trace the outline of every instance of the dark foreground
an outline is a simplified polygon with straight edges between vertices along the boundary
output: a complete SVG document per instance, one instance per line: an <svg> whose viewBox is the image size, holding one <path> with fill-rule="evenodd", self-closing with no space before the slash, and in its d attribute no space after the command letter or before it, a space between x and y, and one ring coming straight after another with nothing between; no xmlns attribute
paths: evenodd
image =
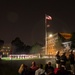
<svg viewBox="0 0 75 75"><path fill-rule="evenodd" d="M55 60L53 59L31 59L29 60L0 60L0 75L20 75L18 74L18 70L20 66L20 65L24 63L25 64L29 67L31 66L31 62L34 61L35 61L38 66L41 62L44 66L48 61L51 61L53 67L54 66L55 68ZM69 63L67 66L68 71L70 68L69 67Z"/></svg>
<svg viewBox="0 0 75 75"><path fill-rule="evenodd" d="M0 62L0 75L20 75L18 73L18 69L21 64L23 63L27 65L29 68L30 66L32 61L34 61L38 64L37 65L41 63L44 65L44 63L45 65L47 61L52 61L49 59L32 59L30 60L8 60L10 61L2 60ZM53 60L52 63L54 63Z"/></svg>

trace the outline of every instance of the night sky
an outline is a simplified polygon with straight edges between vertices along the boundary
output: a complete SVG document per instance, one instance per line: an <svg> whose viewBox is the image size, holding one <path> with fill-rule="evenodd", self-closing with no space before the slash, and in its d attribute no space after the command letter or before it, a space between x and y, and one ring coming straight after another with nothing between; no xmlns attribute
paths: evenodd
<svg viewBox="0 0 75 75"><path fill-rule="evenodd" d="M75 5L73 1L74 0L28 0L30 1L22 0L2 0L2 2L0 2L0 39L4 40L6 44L10 44L12 40L13 40L17 37L21 37L20 38L25 44L32 45L36 42L43 44L44 44L45 40L45 14L47 14L51 16L52 18L53 19L49 22L50 26L48 29L48 30L50 33L61 32L74 32L75 30Z"/></svg>

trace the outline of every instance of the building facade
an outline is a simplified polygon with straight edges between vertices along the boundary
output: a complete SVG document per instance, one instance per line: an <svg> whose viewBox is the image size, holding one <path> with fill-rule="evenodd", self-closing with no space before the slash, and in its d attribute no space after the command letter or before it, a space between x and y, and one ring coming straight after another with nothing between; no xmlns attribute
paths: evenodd
<svg viewBox="0 0 75 75"><path fill-rule="evenodd" d="M60 52L65 51L66 51L70 49L71 43L71 41L66 42L66 40L70 39L72 35L68 33L55 33L55 35L54 33L52 37L47 37L47 49L45 50L48 50L44 52L47 52L44 54L49 55L55 55L57 51L62 51Z"/></svg>

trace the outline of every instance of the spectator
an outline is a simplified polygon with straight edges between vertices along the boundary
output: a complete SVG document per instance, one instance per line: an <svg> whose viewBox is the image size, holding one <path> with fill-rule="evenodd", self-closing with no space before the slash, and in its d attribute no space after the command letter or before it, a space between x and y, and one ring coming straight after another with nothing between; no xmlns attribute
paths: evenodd
<svg viewBox="0 0 75 75"><path fill-rule="evenodd" d="M35 62L33 61L30 68L30 75L35 75L35 72L38 68Z"/></svg>
<svg viewBox="0 0 75 75"><path fill-rule="evenodd" d="M55 57L56 57L55 61L56 59L56 68L58 68L58 66L60 63L60 58L59 51L58 51Z"/></svg>
<svg viewBox="0 0 75 75"><path fill-rule="evenodd" d="M57 72L56 75L72 75L72 73L71 72L66 70L62 65Z"/></svg>
<svg viewBox="0 0 75 75"><path fill-rule="evenodd" d="M40 64L38 69L35 71L35 75L45 75L46 74L44 68L43 70L43 66L44 65Z"/></svg>
<svg viewBox="0 0 75 75"><path fill-rule="evenodd" d="M51 62L47 62L49 63L45 65L45 71L48 75L49 71L53 72L54 71L54 67L52 65L51 67Z"/></svg>
<svg viewBox="0 0 75 75"><path fill-rule="evenodd" d="M20 69L19 67L18 73L21 75L28 75L28 70L26 65L25 64L21 64Z"/></svg>
<svg viewBox="0 0 75 75"><path fill-rule="evenodd" d="M65 68L66 66L67 58L65 54L67 53L63 53L60 58L60 64L64 66Z"/></svg>
<svg viewBox="0 0 75 75"><path fill-rule="evenodd" d="M58 68L57 66L54 70L54 72L56 75L59 70L60 70L61 64L58 64Z"/></svg>
<svg viewBox="0 0 75 75"><path fill-rule="evenodd" d="M69 55L69 58L71 70L72 73L75 74L75 62L74 58L75 60L74 55L72 50Z"/></svg>

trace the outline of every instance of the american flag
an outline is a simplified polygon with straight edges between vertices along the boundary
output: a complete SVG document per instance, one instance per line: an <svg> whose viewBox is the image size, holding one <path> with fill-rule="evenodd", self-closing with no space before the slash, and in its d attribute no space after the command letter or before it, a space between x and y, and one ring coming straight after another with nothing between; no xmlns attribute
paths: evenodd
<svg viewBox="0 0 75 75"><path fill-rule="evenodd" d="M48 20L52 20L52 17L48 15L46 15L46 19Z"/></svg>

